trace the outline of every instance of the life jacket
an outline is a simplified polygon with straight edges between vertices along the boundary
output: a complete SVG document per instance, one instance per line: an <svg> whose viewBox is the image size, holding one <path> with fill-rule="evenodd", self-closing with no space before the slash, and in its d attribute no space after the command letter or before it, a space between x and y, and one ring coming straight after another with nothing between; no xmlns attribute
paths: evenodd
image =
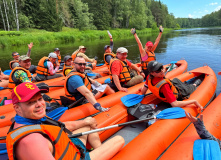
<svg viewBox="0 0 221 160"><path fill-rule="evenodd" d="M14 88L15 87L21 83L23 82L21 82L16 79L15 79L14 75L15 71L19 70L23 70L27 75L31 83L31 79L32 77L30 71L25 69L26 68L20 67L15 67L12 71L9 76L9 80L8 87L10 88Z"/></svg>
<svg viewBox="0 0 221 160"><path fill-rule="evenodd" d="M77 56L79 52L77 51L73 53L72 56L71 55L73 62Z"/></svg>
<svg viewBox="0 0 221 160"><path fill-rule="evenodd" d="M52 123L54 124L47 123L49 124L28 125L22 126L15 129L12 129L13 124L10 129L6 139L7 152L8 154L9 160L16 160L15 153L16 143L23 137L32 133L39 133L41 134L50 141L53 147L53 152L52 154L56 160L80 160L81 154L79 150L70 139L67 135L65 125L53 125L57 123L57 124L61 124L61 121L60 123L56 121ZM49 121L53 121L55 120L51 120Z"/></svg>
<svg viewBox="0 0 221 160"><path fill-rule="evenodd" d="M109 64L106 60L106 56L110 55L112 58L112 59L116 57L116 53L115 55L112 51L112 53L104 53L104 61L105 63L108 67L109 69Z"/></svg>
<svg viewBox="0 0 221 160"><path fill-rule="evenodd" d="M70 77L75 75L79 75L82 79L84 83L85 86L91 91L92 91L91 83L87 75L77 72L73 71L71 71L67 76L65 80L64 88L65 90L65 95L71 99L72 100L76 100L75 97L75 95L81 93L76 90L74 92L70 92L68 89L68 83L67 83Z"/></svg>
<svg viewBox="0 0 221 160"><path fill-rule="evenodd" d="M13 70L12 66L14 62L15 64L15 62L19 63L19 60L13 60L9 62L9 66L11 70Z"/></svg>
<svg viewBox="0 0 221 160"><path fill-rule="evenodd" d="M61 61L61 55L57 55L58 59L57 57L57 61L56 60L53 64L54 68L56 68L57 64L57 62L58 61L60 65Z"/></svg>
<svg viewBox="0 0 221 160"><path fill-rule="evenodd" d="M140 56L140 58L142 70L147 70L148 63L151 61L156 60L155 53L153 52L146 51L146 53L148 56L147 60L143 61L142 60Z"/></svg>
<svg viewBox="0 0 221 160"><path fill-rule="evenodd" d="M153 94L158 98L165 102L167 102L167 100L161 92L160 94L160 90L163 85L167 83L170 85L170 89L171 89L173 93L177 100L178 96L178 91L171 81L170 80L165 78L157 83L156 85L152 85L152 80L149 76L148 81L148 87Z"/></svg>
<svg viewBox="0 0 221 160"><path fill-rule="evenodd" d="M65 75L66 70L69 70L67 69L72 70L74 68L71 66L66 66L64 63L63 70L63 75L66 76L68 75Z"/></svg>
<svg viewBox="0 0 221 160"><path fill-rule="evenodd" d="M110 67L109 69L111 82L113 82L112 74L111 71L112 63L117 60L118 61L120 61L121 65L122 63L123 68L119 76L119 81L122 82L128 82L132 78L130 74L130 69L127 63L128 62L124 62L116 58L112 59L111 59L110 63Z"/></svg>
<svg viewBox="0 0 221 160"><path fill-rule="evenodd" d="M44 57L42 58L41 58L36 69L36 73L41 75L50 76L50 73L48 71L48 67L45 67L44 64L45 61L49 61L49 58L48 57Z"/></svg>

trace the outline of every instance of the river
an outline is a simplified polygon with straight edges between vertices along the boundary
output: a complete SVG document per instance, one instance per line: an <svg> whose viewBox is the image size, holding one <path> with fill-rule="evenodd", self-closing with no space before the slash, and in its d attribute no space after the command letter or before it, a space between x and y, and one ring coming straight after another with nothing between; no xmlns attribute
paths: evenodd
<svg viewBox="0 0 221 160"><path fill-rule="evenodd" d="M221 71L221 65L219 64L221 61L221 28L197 28L192 29L186 29L174 31L167 33L163 33L159 45L155 51L157 60L158 61L164 64L168 64L172 61L177 61L181 59L185 59L188 63L188 70L190 70L206 65L210 66L213 69L217 76L218 81L216 93L219 94L221 90L221 76L217 75L218 71ZM103 47L107 44L109 44L109 38L107 34L107 38L103 40L75 42L75 43L52 44L48 44L34 45L31 52L32 64L36 65L41 57L46 56L55 48L59 47L63 58L65 55L70 54L77 49L79 45L84 45L87 49L86 54L90 57L98 56L98 63L103 63L103 55L104 51ZM114 54L118 47L125 47L129 50L128 58L134 62L134 63L139 62L139 50L136 41L132 34L129 39L123 39L123 37L115 41L113 36L114 44ZM0 62L2 70L8 69L8 64L11 59L11 53L15 51L21 54L26 54L27 50L27 45L18 47L14 46L7 48L0 48L0 53L1 57ZM148 41L154 42L158 33L146 36L142 36L138 34L143 45Z"/></svg>

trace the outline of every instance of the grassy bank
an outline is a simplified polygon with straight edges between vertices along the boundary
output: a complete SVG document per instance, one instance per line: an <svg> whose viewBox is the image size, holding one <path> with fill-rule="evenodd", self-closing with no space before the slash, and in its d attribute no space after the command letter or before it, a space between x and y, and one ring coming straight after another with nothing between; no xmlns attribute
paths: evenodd
<svg viewBox="0 0 221 160"><path fill-rule="evenodd" d="M60 32L50 32L43 30L30 29L26 30L16 31L0 31L0 47L21 46L19 45L30 44L28 43L32 42L35 44L50 43L63 43L79 41L85 41L99 39L103 39L108 37L106 29L105 31L95 30L79 31L78 29L66 28L64 27L62 31ZM127 37L131 36L130 29L116 29L112 30L109 30L112 35L114 39L118 39ZM158 30L152 30L151 28L147 28L142 30L137 30L137 35L144 34L149 34L152 32L158 32ZM171 29L166 29L163 31L168 31Z"/></svg>

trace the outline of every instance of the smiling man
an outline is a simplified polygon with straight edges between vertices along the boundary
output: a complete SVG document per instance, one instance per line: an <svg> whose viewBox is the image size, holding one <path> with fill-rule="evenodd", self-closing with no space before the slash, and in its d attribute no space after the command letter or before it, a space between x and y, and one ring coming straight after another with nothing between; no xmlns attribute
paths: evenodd
<svg viewBox="0 0 221 160"><path fill-rule="evenodd" d="M30 72L29 69L31 65L31 58L26 55L22 55L21 57L20 55L18 62L19 60L19 66L14 68L11 73L9 77L9 82L8 86L9 88L13 88L18 85L22 83L23 82L31 82L31 79L32 77Z"/></svg>
<svg viewBox="0 0 221 160"><path fill-rule="evenodd" d="M99 133L92 133L88 135L84 135L77 138L69 138L68 135L89 131L96 128L97 124L96 120L92 117L88 117L83 120L74 121L60 122L54 120L46 116L46 112L45 111L46 107L45 102L40 92L41 91L35 84L26 82L19 85L12 90L12 100L14 108L16 115L14 118L15 122L11 126L8 134L6 140L7 152L10 160L16 159L23 160L31 159L50 160L60 159L65 160L82 160L80 159L89 160L97 160L110 159L123 147L124 143L124 139L120 136L114 137L102 144L99 137ZM93 147L93 151L87 153L86 147L86 143L88 143Z"/></svg>

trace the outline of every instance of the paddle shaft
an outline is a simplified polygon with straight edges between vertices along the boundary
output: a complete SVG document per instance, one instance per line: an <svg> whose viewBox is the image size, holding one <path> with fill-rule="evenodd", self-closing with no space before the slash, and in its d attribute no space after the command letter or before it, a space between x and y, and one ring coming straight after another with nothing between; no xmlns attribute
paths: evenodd
<svg viewBox="0 0 221 160"><path fill-rule="evenodd" d="M81 98L74 102L68 106L68 109L72 108L72 107L84 99L86 97L81 97Z"/></svg>
<svg viewBox="0 0 221 160"><path fill-rule="evenodd" d="M85 132L79 133L73 135L69 135L69 138L73 138L81 136L86 135L97 132L110 129L118 127L126 126L132 124L134 124L146 121L153 119L156 119L155 115L154 117L150 118L143 119L139 120L136 120L132 121L119 124L114 125L101 128Z"/></svg>

